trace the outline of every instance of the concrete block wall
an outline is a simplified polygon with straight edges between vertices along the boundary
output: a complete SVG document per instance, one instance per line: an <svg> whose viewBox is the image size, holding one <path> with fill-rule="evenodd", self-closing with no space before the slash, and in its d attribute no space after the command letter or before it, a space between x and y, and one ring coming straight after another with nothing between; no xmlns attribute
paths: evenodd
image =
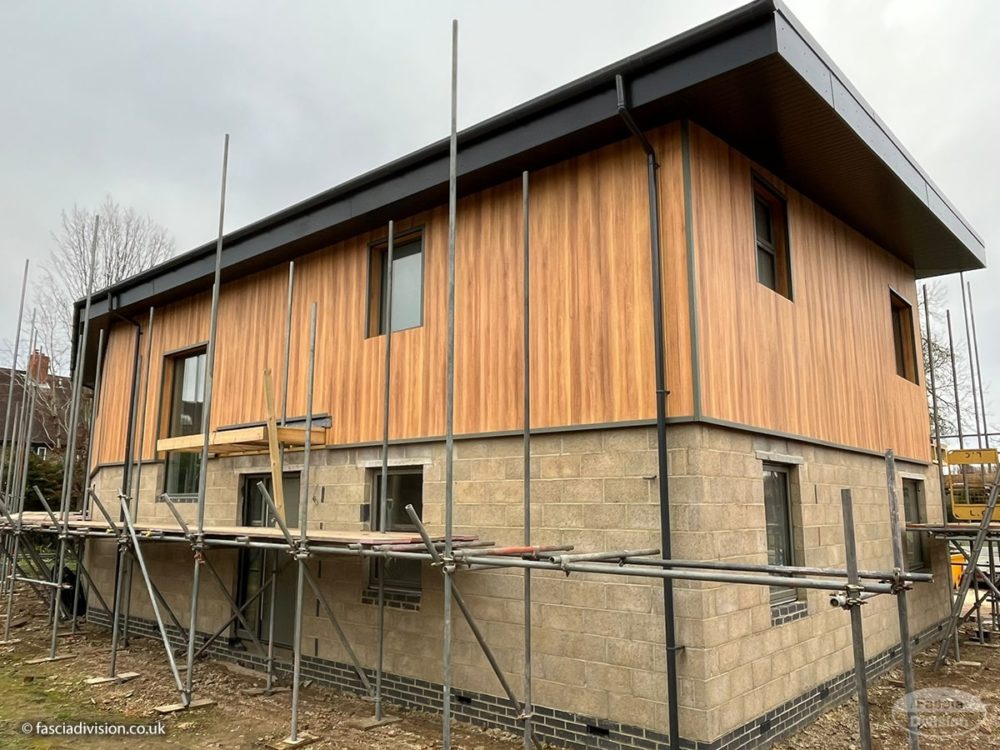
<svg viewBox="0 0 1000 750"><path fill-rule="evenodd" d="M688 446L688 475L671 479L675 558L692 557L767 564L762 467L765 460L790 467L794 543L798 564L819 567L846 566L840 489L852 488L859 566L864 569L893 569L884 458L713 426L683 431L673 429L674 439ZM828 594L818 591L799 591L803 614L780 625L773 624L768 590L762 587L710 584L702 586L699 617L678 619L679 642L685 646L681 662L699 661L703 679L698 686L697 703L702 707L706 737L718 738L853 667L848 613L830 606ZM910 593L911 633L926 631L948 615L949 603L947 554L943 544L932 543L929 552L936 583L919 585ZM878 597L863 606L867 653L885 652L899 641L895 601L890 597ZM935 469L897 461L897 474L923 479L927 519L941 520L940 497ZM897 478L897 488L902 513L901 480Z"/></svg>
<svg viewBox="0 0 1000 750"><path fill-rule="evenodd" d="M766 562L761 458L792 460L800 552L808 565L844 565L839 489L853 487L861 566L890 568L883 459L707 425L676 425L668 433L674 558ZM678 699L683 737L708 744L851 668L848 614L830 608L825 594L804 594L805 615L774 626L766 588L677 581L675 587L680 678ZM540 706L666 733L667 717L662 585L654 580L539 573L533 575L534 699ZM573 545L579 551L660 547L655 432L648 426L534 436L532 443L533 543ZM457 440L455 458L455 530L507 545L522 543L522 445L519 437ZM380 458L378 448L325 449L312 454L311 528L366 529L361 510L369 501L370 475ZM386 620L386 669L393 674L431 682L441 681L441 573L425 565L418 607L388 609ZM522 574L508 571L457 573L456 580L512 684L521 685L523 626ZM367 602L368 573L362 560L326 557L310 563L361 661L375 664L375 607ZM238 522L241 474L267 472L266 456L215 459L210 464L206 524L232 525ZM391 447L391 463L423 467L423 518L432 534L444 533L444 451L441 442ZM145 546L155 578L184 624L188 617L191 551L179 542ZM466 624L458 618L455 629L454 666L456 689L481 696L502 693ZM307 588L303 643L305 654L342 664L348 657ZM887 598L864 606L869 654L882 652L898 640L893 602ZM947 584L917 588L911 608L914 633L946 616ZM167 508L153 499L163 480L160 465L144 467L139 520L171 522ZM228 617L228 608L211 582L203 588L198 628L211 632ZM113 584L113 545L92 545L90 555L104 592ZM222 550L210 552L225 578L235 579L235 554ZM136 575L133 613L151 618L141 579ZM116 496L121 470L103 469L97 483ZM938 507L935 481L925 483L929 519ZM944 550L933 549L940 581L946 579ZM290 453L286 468L301 466L301 454ZM925 467L899 465L900 470L923 475ZM193 521L195 508L191 503L180 508Z"/></svg>

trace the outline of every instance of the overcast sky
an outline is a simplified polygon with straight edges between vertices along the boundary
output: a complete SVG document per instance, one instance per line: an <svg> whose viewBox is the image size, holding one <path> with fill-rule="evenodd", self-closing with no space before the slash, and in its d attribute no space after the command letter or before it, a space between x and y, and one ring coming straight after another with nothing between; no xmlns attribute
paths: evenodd
<svg viewBox="0 0 1000 750"><path fill-rule="evenodd" d="M741 5L737 2L674 0L609 2L525 0L449 2L206 2L196 0L138 4L132 0L46 3L5 1L0 10L0 338L12 339L22 259L47 256L62 208L95 207L106 194L153 217L172 231L181 252L212 239L217 221L217 197L223 133L232 133L227 230L243 225L447 135L450 19L460 19L460 127L465 127ZM1000 5L991 2L788 0L788 5L985 241L993 258L1000 231L1000 150L997 144ZM1000 261L990 270L972 273L986 383L1000 370L1000 344L992 322L1000 316ZM953 300L960 313L956 282L952 282Z"/></svg>

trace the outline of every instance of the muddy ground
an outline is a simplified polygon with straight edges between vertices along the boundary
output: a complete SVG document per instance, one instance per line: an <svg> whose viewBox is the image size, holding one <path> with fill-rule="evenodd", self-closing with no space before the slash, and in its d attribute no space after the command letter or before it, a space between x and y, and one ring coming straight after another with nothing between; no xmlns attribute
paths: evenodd
<svg viewBox="0 0 1000 750"><path fill-rule="evenodd" d="M953 750L960 747L975 750L1000 750L1000 647L976 645L966 640L976 632L973 626L964 626L961 648L962 664L954 664L950 657L939 670L933 669L938 645L927 648L915 657L915 685L918 691L930 688L950 688L966 693L981 701L984 711L978 711L978 705L970 705L967 711L953 712L949 707L939 713L932 711L920 742L921 750ZM822 715L817 721L790 737L774 745L774 750L857 750L858 704L855 698ZM870 686L869 695L874 750L904 750L908 747L905 718L896 704L904 694L901 669L896 668ZM991 643L1000 644L999 635Z"/></svg>
<svg viewBox="0 0 1000 750"><path fill-rule="evenodd" d="M0 646L0 748L54 750L61 748L262 748L289 735L290 693L248 698L242 691L264 684L261 678L218 662L202 661L196 665L196 697L216 700L215 706L161 717L154 707L175 702L179 699L160 642L137 637L119 657L119 672L136 671L142 676L126 683L87 687L82 680L107 673L110 641L108 631L84 625L78 634L59 637L59 654L75 654L71 660L29 665L24 661L48 654L50 630L45 626L45 614L37 598L25 591L15 602L13 637L22 641L12 646ZM354 750L427 750L440 746L440 717L390 708L390 713L403 719L397 724L366 731L349 726L352 721L372 717L372 702L312 684L302 690L300 729L321 738L312 748ZM955 687L980 698L988 708L984 718L973 730L957 736L925 737L921 746L924 750L964 747L1000 750L1000 649L969 645L963 649L963 659L979 662L980 666L948 666L936 672L932 669L933 650L918 656L917 687ZM857 747L857 703L853 700L825 714L817 722L775 746L778 750L847 750ZM93 738L57 738L24 735L21 725L35 720L147 723L163 720L166 732L163 737ZM878 750L906 748L905 727L892 706L903 693L898 668L871 686L874 747ZM454 746L463 750L513 750L522 746L519 736L457 724L453 730Z"/></svg>
<svg viewBox="0 0 1000 750"><path fill-rule="evenodd" d="M108 631L83 624L80 634L60 636L58 653L76 655L70 660L29 665L24 661L49 654L51 630L45 625L45 614L37 598L25 591L15 603L14 622L27 621L13 630L10 637L21 639L16 645L0 647L0 748L22 750L54 750L62 748L113 748L258 749L289 736L290 692L258 697L245 696L242 690L262 686L264 680L220 662L198 661L195 671L196 697L217 700L215 706L160 717L154 707L178 702L178 695L160 642L136 637L119 656L119 672L139 672L142 676L125 683L91 687L83 684L86 677L107 675L111 641ZM300 730L322 738L309 748L348 750L424 750L440 746L440 719L436 716L389 707L388 713L403 720L399 723L366 731L348 726L351 721L373 716L372 702L328 688L311 685L301 690ZM163 737L93 738L53 738L24 735L20 725L34 721L98 721L132 723L154 722L163 719L167 733ZM511 750L522 747L520 739L505 733L457 724L453 730L453 743L463 750Z"/></svg>

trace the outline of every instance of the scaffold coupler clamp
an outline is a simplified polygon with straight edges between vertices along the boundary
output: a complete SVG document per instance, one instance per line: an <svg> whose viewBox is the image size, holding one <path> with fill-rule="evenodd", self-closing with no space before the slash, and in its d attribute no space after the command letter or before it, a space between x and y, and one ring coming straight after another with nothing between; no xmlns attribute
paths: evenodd
<svg viewBox="0 0 1000 750"><path fill-rule="evenodd" d="M847 610L864 604L864 600L860 597L864 587L857 584L847 584L844 588L844 592L836 594L832 597L831 603L835 606Z"/></svg>
<svg viewBox="0 0 1000 750"><path fill-rule="evenodd" d="M534 713L526 706L522 711L520 711L516 717L516 720L523 721L530 720L534 718Z"/></svg>
<svg viewBox="0 0 1000 750"><path fill-rule="evenodd" d="M442 568L442 572L447 575L453 575L457 567L455 557L446 554L442 554L440 562Z"/></svg>
<svg viewBox="0 0 1000 750"><path fill-rule="evenodd" d="M898 594L908 589L907 582L903 580L903 572L901 568L895 567L897 568L893 568L893 576L891 582L891 594Z"/></svg>
<svg viewBox="0 0 1000 750"><path fill-rule="evenodd" d="M293 554L296 560L305 560L309 558L310 554L307 540L302 540L300 539L297 544Z"/></svg>
<svg viewBox="0 0 1000 750"><path fill-rule="evenodd" d="M204 538L202 534L193 534L191 538L191 543L194 556L194 560L196 564L203 564L205 561L205 549Z"/></svg>

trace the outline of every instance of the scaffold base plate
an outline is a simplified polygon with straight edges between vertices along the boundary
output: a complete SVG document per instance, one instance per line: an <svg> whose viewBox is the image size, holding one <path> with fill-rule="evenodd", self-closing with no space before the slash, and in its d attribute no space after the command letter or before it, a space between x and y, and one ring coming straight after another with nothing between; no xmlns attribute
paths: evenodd
<svg viewBox="0 0 1000 750"><path fill-rule="evenodd" d="M346 722L347 726L365 731L384 726L400 722L401 718L385 715L380 721L373 717L362 719L351 720Z"/></svg>
<svg viewBox="0 0 1000 750"><path fill-rule="evenodd" d="M300 733L298 738L294 741L289 738L275 741L266 746L272 750L286 750L292 748L300 748L317 742L320 738L316 736L306 733Z"/></svg>
<svg viewBox="0 0 1000 750"><path fill-rule="evenodd" d="M208 707L215 705L215 700L207 699L192 700L186 707L183 703L169 704L158 706L154 709L157 713L164 714L176 713L182 711Z"/></svg>

